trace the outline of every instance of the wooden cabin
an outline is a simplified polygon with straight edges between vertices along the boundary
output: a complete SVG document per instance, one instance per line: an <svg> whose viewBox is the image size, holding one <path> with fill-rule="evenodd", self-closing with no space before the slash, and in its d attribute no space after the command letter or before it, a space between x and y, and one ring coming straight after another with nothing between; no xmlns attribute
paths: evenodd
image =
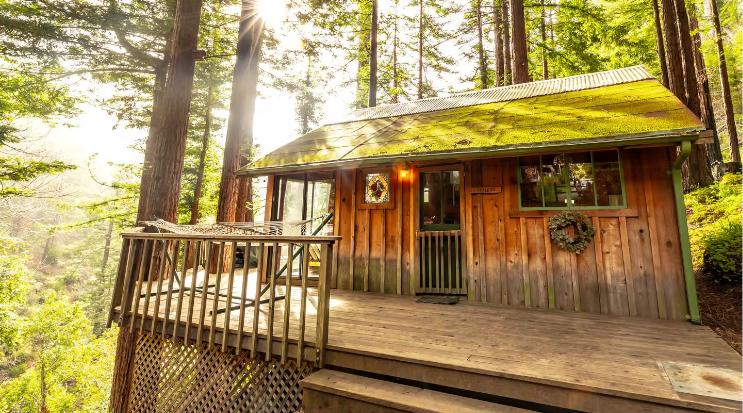
<svg viewBox="0 0 743 413"><path fill-rule="evenodd" d="M741 357L700 322L683 201L680 167L693 146L709 140L702 122L641 66L511 86L354 111L342 122L325 125L272 152L236 173L241 177L268 176L265 224L225 224L223 232L126 233L110 317L133 335L132 375L111 398L116 411L248 411L307 412L741 412ZM595 231L579 254L555 242L549 220L565 211L580 212ZM228 270L208 275L209 261L228 262ZM234 258L239 250L250 258L238 269ZM194 267L181 253L195 247Z"/></svg>

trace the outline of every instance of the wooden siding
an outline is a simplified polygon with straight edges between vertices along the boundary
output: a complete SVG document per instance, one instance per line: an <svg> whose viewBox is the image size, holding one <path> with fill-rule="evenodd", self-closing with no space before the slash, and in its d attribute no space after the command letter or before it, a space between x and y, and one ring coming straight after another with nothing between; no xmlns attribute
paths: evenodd
<svg viewBox="0 0 743 413"><path fill-rule="evenodd" d="M462 262L470 300L518 306L678 320L686 320L687 306L680 247L669 168L675 154L667 147L623 150L622 158L627 202L627 209L582 211L591 218L598 231L594 240L583 253L576 255L565 251L550 241L548 218L560 211L519 211L518 204L516 158L498 158L474 160L464 163L463 186L465 213L462 219ZM342 237L337 250L337 289L413 295L420 268L420 255L417 232L419 219L416 181L419 169L430 165L411 165L407 178L397 180L394 186L393 203L385 209L364 209L359 207L363 169L337 170L336 175L336 234Z"/></svg>
<svg viewBox="0 0 743 413"><path fill-rule="evenodd" d="M671 176L667 174L671 163L669 148L623 150L623 163L628 205L626 210L608 210L582 211L591 218L598 231L591 245L579 255L568 253L549 240L548 217L558 211L541 212L526 214L518 211L517 171L515 158L474 161L471 166L471 186L503 185L503 193L471 194L473 225L473 261L472 282L476 287L473 298L477 301L575 311L679 320L685 320L687 308L680 247L673 200Z"/></svg>

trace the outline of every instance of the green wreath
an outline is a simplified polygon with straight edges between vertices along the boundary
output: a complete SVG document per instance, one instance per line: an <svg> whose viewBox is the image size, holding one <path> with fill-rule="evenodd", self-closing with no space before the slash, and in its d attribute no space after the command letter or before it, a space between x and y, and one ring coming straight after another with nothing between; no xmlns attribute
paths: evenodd
<svg viewBox="0 0 743 413"><path fill-rule="evenodd" d="M591 242L596 232L596 228L592 225L591 221L586 215L579 212L571 211L564 211L548 219L549 223L550 235L553 242L565 250L580 254ZM566 229L573 226L575 235L571 236Z"/></svg>

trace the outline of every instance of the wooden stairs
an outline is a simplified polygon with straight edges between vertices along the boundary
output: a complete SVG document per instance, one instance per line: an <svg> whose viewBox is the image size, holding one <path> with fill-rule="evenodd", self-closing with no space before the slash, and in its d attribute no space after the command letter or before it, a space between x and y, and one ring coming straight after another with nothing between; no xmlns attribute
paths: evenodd
<svg viewBox="0 0 743 413"><path fill-rule="evenodd" d="M366 377L333 370L324 369L311 375L302 381L303 391L303 413L348 413L353 412L376 413L398 413L403 412L426 413L528 413L528 410L416 387Z"/></svg>

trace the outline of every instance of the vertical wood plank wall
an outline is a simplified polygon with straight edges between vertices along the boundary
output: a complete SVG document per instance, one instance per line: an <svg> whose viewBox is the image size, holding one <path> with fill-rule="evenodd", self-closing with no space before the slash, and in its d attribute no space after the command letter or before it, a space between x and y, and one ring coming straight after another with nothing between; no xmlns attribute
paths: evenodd
<svg viewBox="0 0 743 413"><path fill-rule="evenodd" d="M510 305L677 320L685 320L687 307L680 246L669 170L672 156L669 148L648 148L622 151L628 210L582 211L590 217L598 230L593 242L579 255L566 252L551 242L548 227L548 218L556 212L519 214L515 158L474 160L466 163L464 184L466 213L467 252L463 252L462 263L468 266L469 296L472 300ZM415 271L415 221L417 204L413 197L416 169L411 170L409 179L400 179L395 189L394 208L374 210L358 208L357 180L363 179L361 169L336 171L336 235L342 236L337 255L337 288L391 294L411 294L411 276ZM482 186L503 188L499 193L472 194L469 189Z"/></svg>
<svg viewBox="0 0 743 413"><path fill-rule="evenodd" d="M471 161L471 186L502 186L503 192L495 194L471 194L473 224L473 264L472 277L475 300L502 304L664 319L685 320L687 307L679 238L674 206L671 176L667 173L671 163L671 155L668 148L649 148L622 151L628 210L582 211L592 219L597 231L594 241L579 255L567 252L550 241L548 226L549 213L518 213L516 158Z"/></svg>

